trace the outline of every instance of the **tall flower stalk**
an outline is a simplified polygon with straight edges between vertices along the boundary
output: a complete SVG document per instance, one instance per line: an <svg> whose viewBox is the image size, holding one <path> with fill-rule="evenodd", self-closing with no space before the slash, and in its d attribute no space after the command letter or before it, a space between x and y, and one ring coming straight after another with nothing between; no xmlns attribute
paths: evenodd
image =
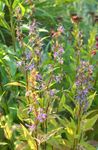
<svg viewBox="0 0 98 150"><path fill-rule="evenodd" d="M89 104L88 99L88 97L93 87L92 84L93 80L92 76L93 70L93 66L89 64L88 60L87 62L85 61L81 61L79 66L77 70L76 81L76 98L75 96L76 102L75 101L76 105L77 106L78 106L77 118L77 122L76 135L79 135L80 134L79 138L75 138L73 143L73 147L72 150L76 150L78 146L79 142L81 139L83 133L81 133L81 132L82 116L87 112Z"/></svg>

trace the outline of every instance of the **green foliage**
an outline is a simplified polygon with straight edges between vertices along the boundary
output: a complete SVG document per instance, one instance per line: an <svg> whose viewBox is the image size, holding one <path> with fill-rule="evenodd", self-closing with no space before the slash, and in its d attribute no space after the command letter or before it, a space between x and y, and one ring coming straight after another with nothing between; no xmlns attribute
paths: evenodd
<svg viewBox="0 0 98 150"><path fill-rule="evenodd" d="M92 140L98 143L98 134L97 130L98 124L98 66L98 23L97 0L92 0L88 1L82 0L34 0L0 0L0 149L3 150L58 150L94 150L98 147L91 143Z"/></svg>

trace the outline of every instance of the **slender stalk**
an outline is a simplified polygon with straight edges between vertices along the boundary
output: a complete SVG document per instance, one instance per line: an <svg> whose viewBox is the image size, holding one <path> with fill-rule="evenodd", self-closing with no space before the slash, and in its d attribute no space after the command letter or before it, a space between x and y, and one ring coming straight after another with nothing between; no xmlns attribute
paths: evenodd
<svg viewBox="0 0 98 150"><path fill-rule="evenodd" d="M16 43L15 30L15 25L13 19L13 12L11 2L9 7L10 19L10 29L12 38L12 42L14 50L15 53L16 51L16 47L15 43Z"/></svg>
<svg viewBox="0 0 98 150"><path fill-rule="evenodd" d="M94 87L96 87L97 82L98 78L98 73L97 71L94 83Z"/></svg>
<svg viewBox="0 0 98 150"><path fill-rule="evenodd" d="M37 140L36 141L37 150L39 150L39 146ZM36 128L36 139L37 137L37 126Z"/></svg>
<svg viewBox="0 0 98 150"><path fill-rule="evenodd" d="M79 113L77 126L76 133L77 136L79 134L80 130L81 119L82 111L81 107L80 106ZM76 150L78 144L80 140L81 135L78 139L76 138L74 139L73 146L72 150Z"/></svg>
<svg viewBox="0 0 98 150"><path fill-rule="evenodd" d="M45 127L45 132L47 135L47 128L48 124L47 123L47 118L44 125ZM44 146L44 150L47 150L47 143L45 142Z"/></svg>
<svg viewBox="0 0 98 150"><path fill-rule="evenodd" d="M28 78L28 74L27 70L25 74L26 78L26 90L29 91L29 87ZM30 105L30 99L28 95L27 99Z"/></svg>
<svg viewBox="0 0 98 150"><path fill-rule="evenodd" d="M47 118L44 124L44 129L46 130L44 130L47 135L47 129L48 127ZM50 89L49 88L50 83L53 75L52 76L52 72L51 75L46 87L46 90ZM51 102L50 102L49 98L48 100L47 104L48 102L46 109L46 114L48 114L48 110ZM45 142L44 146L44 150L47 150L47 142Z"/></svg>

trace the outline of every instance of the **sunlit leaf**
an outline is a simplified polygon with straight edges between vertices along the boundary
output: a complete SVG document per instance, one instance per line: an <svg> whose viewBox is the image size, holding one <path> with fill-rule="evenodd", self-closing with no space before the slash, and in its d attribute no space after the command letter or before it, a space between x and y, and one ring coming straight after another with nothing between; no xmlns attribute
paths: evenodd
<svg viewBox="0 0 98 150"><path fill-rule="evenodd" d="M25 13L25 7L20 3L19 2L20 9L21 7L22 15L23 17Z"/></svg>
<svg viewBox="0 0 98 150"><path fill-rule="evenodd" d="M37 140L41 143L42 143L48 140L53 136L59 131L63 128L61 127L59 128L58 128L47 133L48 134L42 135L40 136L43 138Z"/></svg>
<svg viewBox="0 0 98 150"><path fill-rule="evenodd" d="M12 83L8 83L4 86L18 86L26 88L24 87L26 86L18 82L10 82Z"/></svg>
<svg viewBox="0 0 98 150"><path fill-rule="evenodd" d="M92 128L97 120L98 118L98 114L92 117L93 118L83 120L83 128L82 126L84 132L85 131L92 129Z"/></svg>
<svg viewBox="0 0 98 150"><path fill-rule="evenodd" d="M25 139L27 140L29 147L30 145L31 150L37 150L37 147L36 142L32 136L30 134L26 128L22 125L21 125Z"/></svg>
<svg viewBox="0 0 98 150"><path fill-rule="evenodd" d="M12 8L15 9L15 7L19 4L20 0L14 0L13 5L12 3Z"/></svg>
<svg viewBox="0 0 98 150"><path fill-rule="evenodd" d="M6 122L6 125L4 127L4 131L6 138L10 140L12 136L12 131L8 124Z"/></svg>

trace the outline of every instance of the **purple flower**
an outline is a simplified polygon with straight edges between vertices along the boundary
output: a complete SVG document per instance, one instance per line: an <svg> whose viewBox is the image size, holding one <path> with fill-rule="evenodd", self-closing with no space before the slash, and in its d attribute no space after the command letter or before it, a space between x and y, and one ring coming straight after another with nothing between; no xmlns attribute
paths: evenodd
<svg viewBox="0 0 98 150"><path fill-rule="evenodd" d="M42 76L39 74L37 74L36 79L37 81L41 81L42 80Z"/></svg>
<svg viewBox="0 0 98 150"><path fill-rule="evenodd" d="M36 125L34 124L31 125L25 124L29 129L32 133L36 128Z"/></svg>
<svg viewBox="0 0 98 150"><path fill-rule="evenodd" d="M30 60L32 56L32 54L33 53L29 52L25 54L26 56L26 60Z"/></svg>
<svg viewBox="0 0 98 150"><path fill-rule="evenodd" d="M59 32L64 33L64 27L63 26L59 26L57 30Z"/></svg>
<svg viewBox="0 0 98 150"><path fill-rule="evenodd" d="M58 56L58 52L54 52L54 58L57 58Z"/></svg>
<svg viewBox="0 0 98 150"><path fill-rule="evenodd" d="M84 95L87 95L88 93L88 89L87 88L83 90Z"/></svg>
<svg viewBox="0 0 98 150"><path fill-rule="evenodd" d="M80 65L77 70L76 81L76 99L79 105L85 110L87 110L88 102L87 98L89 94L89 92L92 88L92 78L93 66L88 63L90 62L82 61L81 60Z"/></svg>
<svg viewBox="0 0 98 150"><path fill-rule="evenodd" d="M34 64L32 64L27 66L26 67L25 69L27 70L31 70L30 71L34 68Z"/></svg>
<svg viewBox="0 0 98 150"><path fill-rule="evenodd" d="M29 35L32 35L36 28L36 24L35 19L29 27Z"/></svg>
<svg viewBox="0 0 98 150"><path fill-rule="evenodd" d="M39 108L38 112L39 110L37 118L39 122L41 122L45 121L47 117L46 113L44 113L42 108Z"/></svg>
<svg viewBox="0 0 98 150"><path fill-rule="evenodd" d="M56 82L60 83L62 79L63 78L59 75L57 76L55 76L55 78Z"/></svg>
<svg viewBox="0 0 98 150"><path fill-rule="evenodd" d="M54 89L50 90L50 96L54 96L55 95L55 91L53 90Z"/></svg>
<svg viewBox="0 0 98 150"><path fill-rule="evenodd" d="M64 53L64 51L63 47L60 47L59 50L60 53Z"/></svg>
<svg viewBox="0 0 98 150"><path fill-rule="evenodd" d="M21 67L23 63L22 61L17 61L19 62L16 62L17 67Z"/></svg>
<svg viewBox="0 0 98 150"><path fill-rule="evenodd" d="M46 120L47 115L44 113L39 113L37 119L40 121L38 122L42 122Z"/></svg>
<svg viewBox="0 0 98 150"><path fill-rule="evenodd" d="M58 47L55 47L56 51L54 49L53 57L54 55L54 59L55 59L61 64L63 64L63 58L62 58L64 51L63 47L61 45L57 48Z"/></svg>
<svg viewBox="0 0 98 150"><path fill-rule="evenodd" d="M54 96L58 91L55 89L51 89L49 93L50 93L50 96Z"/></svg>
<svg viewBox="0 0 98 150"><path fill-rule="evenodd" d="M78 79L75 84L77 85L75 86L79 86L81 83Z"/></svg>

